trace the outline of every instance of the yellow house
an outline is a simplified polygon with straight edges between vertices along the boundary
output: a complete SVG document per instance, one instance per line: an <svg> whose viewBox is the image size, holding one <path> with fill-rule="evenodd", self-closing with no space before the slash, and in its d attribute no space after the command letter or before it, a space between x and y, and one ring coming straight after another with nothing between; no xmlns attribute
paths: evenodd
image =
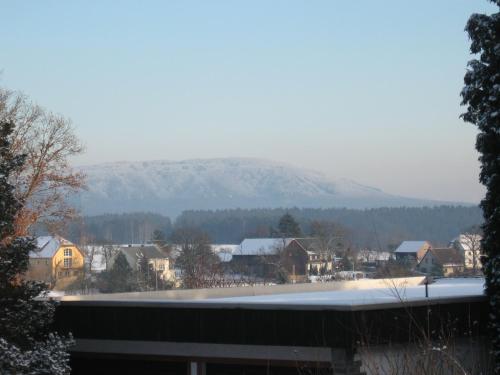
<svg viewBox="0 0 500 375"><path fill-rule="evenodd" d="M77 246L69 241L59 236L42 236L36 238L36 249L30 253L29 266L28 270L25 276L26 279L46 282L51 288L55 289L62 290L75 281L83 274L84 260L84 256Z"/></svg>

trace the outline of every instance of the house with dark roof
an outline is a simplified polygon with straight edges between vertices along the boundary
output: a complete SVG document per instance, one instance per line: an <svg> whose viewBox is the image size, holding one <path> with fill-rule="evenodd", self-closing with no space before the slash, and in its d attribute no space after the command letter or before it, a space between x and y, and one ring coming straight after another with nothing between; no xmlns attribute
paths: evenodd
<svg viewBox="0 0 500 375"><path fill-rule="evenodd" d="M292 238L246 238L241 243L238 248L232 252L231 267L234 273L265 279L274 277L276 273L278 264L283 251L294 239Z"/></svg>
<svg viewBox="0 0 500 375"><path fill-rule="evenodd" d="M432 245L427 241L403 241L400 245L394 252L397 261L407 261L420 262L426 253L428 249L432 248Z"/></svg>
<svg viewBox="0 0 500 375"><path fill-rule="evenodd" d="M145 258L153 271L163 280L170 280L174 281L175 277L175 273L171 267L169 256L161 250L160 250L158 246L151 244L131 244L129 245L123 245L117 248L116 252L112 258L109 266L112 267L117 256L121 253L124 255L131 268L136 271L140 268L141 261Z"/></svg>
<svg viewBox="0 0 500 375"><path fill-rule="evenodd" d="M234 249L232 253L231 266L234 272L263 278L274 277L278 268L283 267L292 281L306 281L310 274L329 273L333 271L335 258L332 249L326 249L317 238L252 238L250 239L244 239L238 248Z"/></svg>
<svg viewBox="0 0 500 375"><path fill-rule="evenodd" d="M24 276L28 280L40 281L48 284L50 288L63 290L69 285L74 282L83 274L84 262L84 254L76 245L60 236L56 235L52 236L40 236L35 239L36 249L29 253L29 265L28 270Z"/></svg>
<svg viewBox="0 0 500 375"><path fill-rule="evenodd" d="M316 238L296 238L289 243L284 250L283 261L285 268L293 281L305 281L309 275L315 275L332 272L334 268L334 263L335 255L332 249L327 249L322 246L321 242Z"/></svg>
<svg viewBox="0 0 500 375"><path fill-rule="evenodd" d="M445 276L449 276L460 273L464 271L464 262L459 252L453 248L430 248L426 253L416 268L420 271L430 275Z"/></svg>

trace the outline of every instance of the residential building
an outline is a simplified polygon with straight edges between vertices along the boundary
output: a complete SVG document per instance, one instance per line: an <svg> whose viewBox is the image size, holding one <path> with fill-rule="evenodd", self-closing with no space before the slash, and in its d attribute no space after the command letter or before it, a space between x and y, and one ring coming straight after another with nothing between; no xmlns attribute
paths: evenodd
<svg viewBox="0 0 500 375"><path fill-rule="evenodd" d="M394 252L397 261L402 261L415 262L419 263L426 253L428 249L432 248L432 245L427 241L403 241L400 245Z"/></svg>
<svg viewBox="0 0 500 375"><path fill-rule="evenodd" d="M464 233L466 234L461 234L450 242L450 246L457 250L463 258L465 268L478 270L482 268L481 257L481 242L482 238L479 234L474 234Z"/></svg>
<svg viewBox="0 0 500 375"><path fill-rule="evenodd" d="M432 275L436 275L449 276L463 272L464 268L463 259L458 251L453 248L429 248L417 267L419 271Z"/></svg>
<svg viewBox="0 0 500 375"><path fill-rule="evenodd" d="M28 270L24 277L28 280L33 280L45 282L53 289L63 290L72 283L76 281L83 273L84 261L84 257L83 253L76 245L60 236L55 235L53 236L42 236L36 238L36 249L30 252L29 257L29 265Z"/></svg>
<svg viewBox="0 0 500 375"><path fill-rule="evenodd" d="M265 278L272 276L278 266L283 267L286 271L291 281L295 282L306 281L309 275L323 273L331 273L334 267L334 252L321 248L320 241L314 238L260 238L258 239L244 239L238 249L232 251L232 268L237 272L243 273Z"/></svg>
<svg viewBox="0 0 500 375"><path fill-rule="evenodd" d="M242 241L237 250L233 252L232 256L231 265L234 272L254 276L260 278L268 278L274 275L278 261L282 251L295 239L292 238L249 238Z"/></svg>
<svg viewBox="0 0 500 375"><path fill-rule="evenodd" d="M170 262L170 258L155 245L147 244L123 245L119 247L111 260L111 268L117 256L120 252L124 255L132 269L136 271L140 269L141 259L146 258L152 270L157 273L162 280L174 280L175 276L174 272L171 268Z"/></svg>
<svg viewBox="0 0 500 375"><path fill-rule="evenodd" d="M321 243L315 238L296 238L289 243L284 250L284 254L283 261L285 268L289 274L292 281L306 281L308 275L315 275L327 273L332 273L334 266L334 250L322 248Z"/></svg>

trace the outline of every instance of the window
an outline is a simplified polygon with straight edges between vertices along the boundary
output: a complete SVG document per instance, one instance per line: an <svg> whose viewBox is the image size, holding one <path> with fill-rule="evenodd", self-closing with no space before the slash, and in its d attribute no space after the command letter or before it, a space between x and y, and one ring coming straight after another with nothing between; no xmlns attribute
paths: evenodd
<svg viewBox="0 0 500 375"><path fill-rule="evenodd" d="M72 249L68 248L64 249L64 256L67 257L71 257L72 255Z"/></svg>
<svg viewBox="0 0 500 375"><path fill-rule="evenodd" d="M72 259L70 258L65 258L64 261L64 268L71 268L72 266Z"/></svg>
<svg viewBox="0 0 500 375"><path fill-rule="evenodd" d="M162 263L160 263L158 268L159 270L160 271L164 271L164 264Z"/></svg>

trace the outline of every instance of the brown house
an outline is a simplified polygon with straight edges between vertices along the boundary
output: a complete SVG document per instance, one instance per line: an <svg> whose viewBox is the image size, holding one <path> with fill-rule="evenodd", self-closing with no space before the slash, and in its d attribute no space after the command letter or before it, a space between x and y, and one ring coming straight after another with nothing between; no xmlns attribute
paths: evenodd
<svg viewBox="0 0 500 375"><path fill-rule="evenodd" d="M289 274L292 281L305 281L310 274L320 273L322 271L327 272L331 272L333 268L333 253L321 249L317 240L313 238L299 238L291 241L284 250L283 261L285 268Z"/></svg>
<svg viewBox="0 0 500 375"><path fill-rule="evenodd" d="M457 250L453 248L434 248L428 250L418 265L418 269L422 272L429 274L448 276L460 273L464 271L464 264L463 259Z"/></svg>

